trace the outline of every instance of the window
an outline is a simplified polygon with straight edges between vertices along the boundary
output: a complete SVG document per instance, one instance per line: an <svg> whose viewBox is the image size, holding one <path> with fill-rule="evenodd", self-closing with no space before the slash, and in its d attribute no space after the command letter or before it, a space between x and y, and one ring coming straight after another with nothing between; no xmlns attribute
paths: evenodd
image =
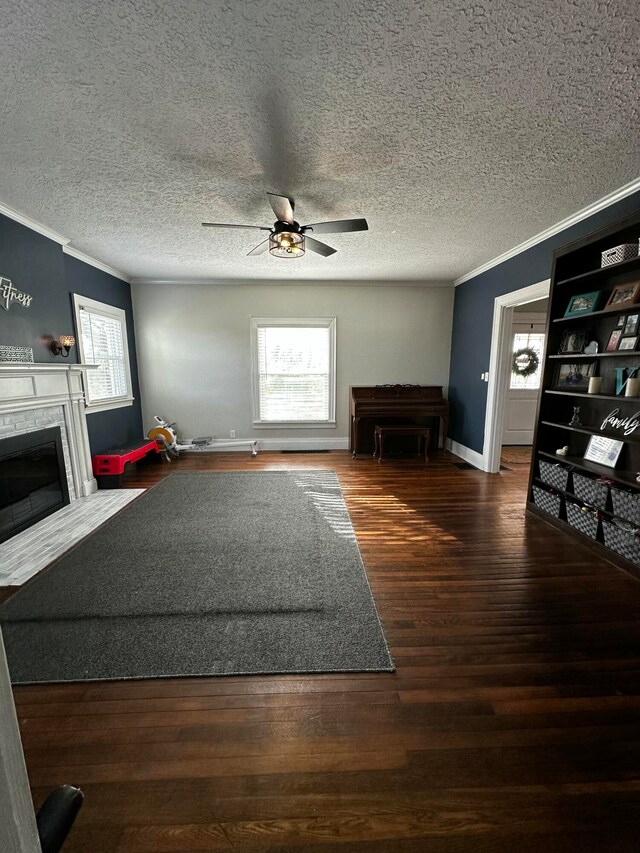
<svg viewBox="0 0 640 853"><path fill-rule="evenodd" d="M528 348L532 349L536 354L538 358L538 363L536 371L526 376L522 376L512 371L510 374L510 390L536 390L540 387L543 355L544 349L545 335L541 333L520 333L516 332L513 336L512 357L517 352L523 349Z"/></svg>
<svg viewBox="0 0 640 853"><path fill-rule="evenodd" d="M251 328L252 340L254 425L335 426L335 318L297 319L274 319L252 318Z"/></svg>
<svg viewBox="0 0 640 853"><path fill-rule="evenodd" d="M109 409L130 405L133 401L131 383L125 312L121 309L79 295L74 293L77 337L81 364L100 364L99 369L85 371L85 388L87 407L94 411Z"/></svg>

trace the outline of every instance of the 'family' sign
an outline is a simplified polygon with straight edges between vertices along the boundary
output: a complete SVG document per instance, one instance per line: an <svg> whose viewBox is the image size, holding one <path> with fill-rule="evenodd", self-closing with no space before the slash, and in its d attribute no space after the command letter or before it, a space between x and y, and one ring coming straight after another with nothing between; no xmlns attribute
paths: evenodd
<svg viewBox="0 0 640 853"><path fill-rule="evenodd" d="M604 430L608 428L622 430L624 435L627 436L631 434L637 429L640 424L640 411L626 417L619 417L620 409L616 408L606 416L602 423L600 429Z"/></svg>
<svg viewBox="0 0 640 853"><path fill-rule="evenodd" d="M20 304L24 307L30 307L32 300L32 296L17 290L10 279L0 276L0 300L5 310L9 310L12 303L16 302Z"/></svg>

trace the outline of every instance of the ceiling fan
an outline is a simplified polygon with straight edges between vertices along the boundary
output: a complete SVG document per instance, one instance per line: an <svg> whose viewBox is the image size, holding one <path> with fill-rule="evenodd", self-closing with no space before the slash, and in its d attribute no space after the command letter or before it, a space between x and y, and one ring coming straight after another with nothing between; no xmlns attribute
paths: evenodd
<svg viewBox="0 0 640 853"><path fill-rule="evenodd" d="M318 254L327 257L335 253L336 249L310 236L308 232L319 233L341 233L369 230L366 219L358 218L325 222L301 226L294 219L294 199L267 191L270 204L278 220L270 227L241 224L211 223L207 222L201 223L205 227L240 228L256 229L269 232L269 236L249 252L248 256L261 254L268 250L274 257L301 257L305 252L305 247Z"/></svg>

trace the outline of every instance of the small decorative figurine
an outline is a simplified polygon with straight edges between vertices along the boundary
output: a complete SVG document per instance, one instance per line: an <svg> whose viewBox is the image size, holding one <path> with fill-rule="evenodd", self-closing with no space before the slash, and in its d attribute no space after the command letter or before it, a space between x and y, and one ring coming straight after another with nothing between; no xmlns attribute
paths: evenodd
<svg viewBox="0 0 640 853"><path fill-rule="evenodd" d="M584 354L597 354L599 350L599 345L597 341L591 340L584 349Z"/></svg>
<svg viewBox="0 0 640 853"><path fill-rule="evenodd" d="M569 446L565 446L556 450L556 455L563 456L564 456L568 455L569 451ZM640 473L639 476L640 478Z"/></svg>
<svg viewBox="0 0 640 853"><path fill-rule="evenodd" d="M573 413L572 418L569 424L571 426L581 426L580 415L580 407L576 405L573 409Z"/></svg>
<svg viewBox="0 0 640 853"><path fill-rule="evenodd" d="M640 483L640 472L638 472L636 478L636 482Z"/></svg>

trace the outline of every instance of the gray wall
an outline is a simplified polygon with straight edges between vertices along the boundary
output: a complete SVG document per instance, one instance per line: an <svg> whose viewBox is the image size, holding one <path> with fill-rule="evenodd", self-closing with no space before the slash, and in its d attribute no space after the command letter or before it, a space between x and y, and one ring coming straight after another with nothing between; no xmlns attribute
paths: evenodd
<svg viewBox="0 0 640 853"><path fill-rule="evenodd" d="M347 441L348 433L348 386L399 383L448 385L453 299L453 287L329 284L324 282L311 284L136 285L132 287L144 423L147 430L155 413L177 423L180 438L214 434L216 438L229 438L229 430L235 429L238 438L278 439L291 438ZM337 429L253 429L252 424L250 333L250 316L273 317L337 316Z"/></svg>

